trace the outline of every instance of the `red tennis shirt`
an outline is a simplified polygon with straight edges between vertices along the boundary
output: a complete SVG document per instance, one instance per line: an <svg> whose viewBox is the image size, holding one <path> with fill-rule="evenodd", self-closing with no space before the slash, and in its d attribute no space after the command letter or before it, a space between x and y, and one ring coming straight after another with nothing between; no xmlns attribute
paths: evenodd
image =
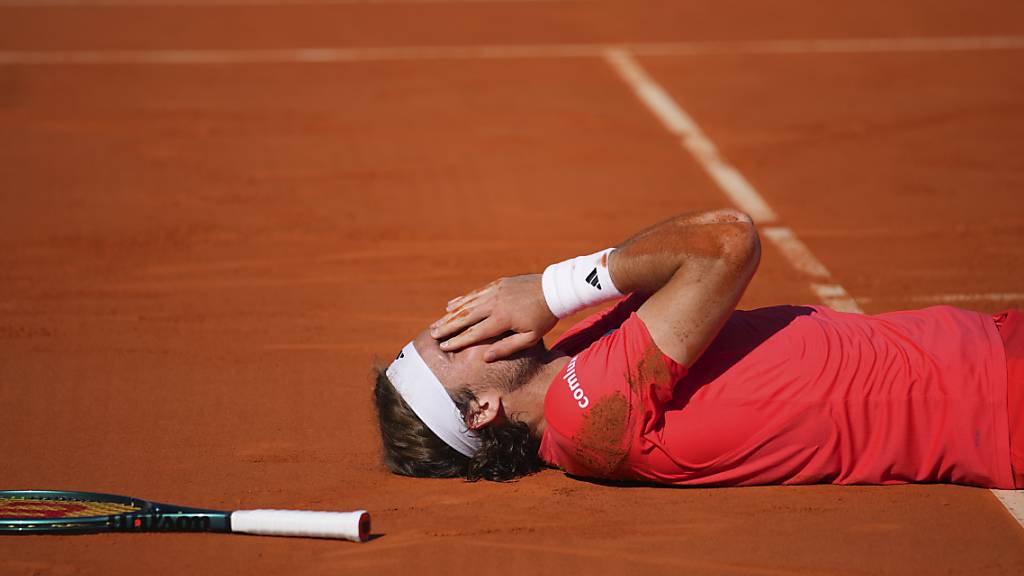
<svg viewBox="0 0 1024 576"><path fill-rule="evenodd" d="M990 316L946 306L870 316L842 313L818 306L783 306L735 312L703 355L689 370L661 353L635 311L644 300L636 294L574 326L553 346L572 357L553 381L543 405L547 424L539 454L545 462L581 476L681 485L836 484L891 484L911 482L947 482L1013 489L1008 431L1006 363L1001 339Z"/></svg>

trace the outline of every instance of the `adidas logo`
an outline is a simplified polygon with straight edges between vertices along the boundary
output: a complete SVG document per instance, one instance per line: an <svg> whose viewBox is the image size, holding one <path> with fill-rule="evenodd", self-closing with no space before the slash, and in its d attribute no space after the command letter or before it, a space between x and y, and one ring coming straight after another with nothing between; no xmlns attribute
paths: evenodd
<svg viewBox="0 0 1024 576"><path fill-rule="evenodd" d="M588 275L586 278L587 283L601 291L602 288L599 281L598 274L596 266Z"/></svg>

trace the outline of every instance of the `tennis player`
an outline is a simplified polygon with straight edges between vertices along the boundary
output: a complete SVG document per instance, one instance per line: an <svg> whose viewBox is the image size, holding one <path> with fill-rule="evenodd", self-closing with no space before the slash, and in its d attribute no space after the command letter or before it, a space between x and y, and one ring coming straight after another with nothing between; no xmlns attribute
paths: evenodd
<svg viewBox="0 0 1024 576"><path fill-rule="evenodd" d="M999 488L1024 487L1024 316L1015 310L991 315L944 306L875 315L841 313L822 306L780 306L744 311L735 308L759 264L759 238L750 218L734 210L720 210L678 216L641 232L616 247L554 264L540 274L504 278L450 302L445 315L405 346L390 367L378 369L375 394L386 465L393 471L405 475L509 480L549 465L583 477L680 485L956 483ZM560 318L609 300L615 304L572 327L548 350L541 340Z"/></svg>

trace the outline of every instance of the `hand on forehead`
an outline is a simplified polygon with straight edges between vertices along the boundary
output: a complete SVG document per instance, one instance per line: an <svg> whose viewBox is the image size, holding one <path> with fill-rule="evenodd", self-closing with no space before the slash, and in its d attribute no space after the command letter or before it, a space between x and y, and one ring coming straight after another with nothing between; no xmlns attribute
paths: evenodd
<svg viewBox="0 0 1024 576"><path fill-rule="evenodd" d="M440 343L431 336L429 329L421 332L413 339L413 343L423 360L445 388L451 391L459 389L470 383L482 381L487 365L483 357L487 346L493 339L463 349L456 352L445 351L440 347Z"/></svg>

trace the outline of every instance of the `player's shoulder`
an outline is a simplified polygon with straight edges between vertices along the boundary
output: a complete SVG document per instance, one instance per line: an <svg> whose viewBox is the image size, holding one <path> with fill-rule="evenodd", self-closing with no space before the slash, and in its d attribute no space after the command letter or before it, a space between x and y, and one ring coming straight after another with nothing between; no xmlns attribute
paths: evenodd
<svg viewBox="0 0 1024 576"><path fill-rule="evenodd" d="M636 338L634 323L640 320L634 313L627 321L618 326L607 330L589 345L572 355L556 377L548 391L545 405L561 409L571 414L582 414L589 410L595 401L609 394L623 391L628 385L628 369L632 350L637 347L630 342Z"/></svg>
<svg viewBox="0 0 1024 576"><path fill-rule="evenodd" d="M634 313L617 328L609 331L585 349L571 357L552 382L545 399L544 411L546 423L545 442L564 459L556 464L571 472L610 476L628 452L636 428L637 414L644 409L638 373L645 357L644 352L653 344L640 319Z"/></svg>

